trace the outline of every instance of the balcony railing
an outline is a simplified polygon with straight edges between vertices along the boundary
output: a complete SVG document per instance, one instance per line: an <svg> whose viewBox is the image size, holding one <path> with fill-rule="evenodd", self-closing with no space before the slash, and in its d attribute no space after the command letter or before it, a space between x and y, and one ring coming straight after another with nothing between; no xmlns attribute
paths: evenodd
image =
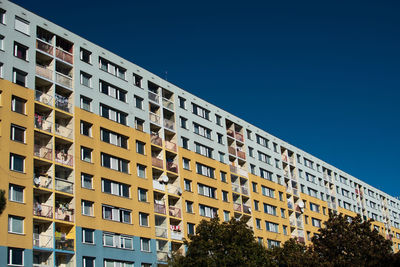
<svg viewBox="0 0 400 267"><path fill-rule="evenodd" d="M151 112L149 112L149 117L150 121L154 123L159 125L161 124L160 120L160 116L158 116L158 115Z"/></svg>
<svg viewBox="0 0 400 267"><path fill-rule="evenodd" d="M230 129L227 130L227 135L233 138L234 138L234 131Z"/></svg>
<svg viewBox="0 0 400 267"><path fill-rule="evenodd" d="M73 55L70 53L59 48L56 48L56 57L68 63L73 64Z"/></svg>
<svg viewBox="0 0 400 267"><path fill-rule="evenodd" d="M243 205L243 212L249 214L251 214L251 207L246 205Z"/></svg>
<svg viewBox="0 0 400 267"><path fill-rule="evenodd" d="M48 54L53 55L53 52L54 50L52 45L41 40L38 40L37 38L36 43L36 47L37 49L42 51Z"/></svg>
<svg viewBox="0 0 400 267"><path fill-rule="evenodd" d="M151 134L151 143L156 145L158 146L162 146L162 138L157 135Z"/></svg>
<svg viewBox="0 0 400 267"><path fill-rule="evenodd" d="M165 214L166 214L166 206L164 204L154 203L154 210L156 213Z"/></svg>
<svg viewBox="0 0 400 267"><path fill-rule="evenodd" d="M58 163L63 164L69 166L73 166L73 155L71 155L67 153L61 152L63 151L57 151L56 149L55 154L55 161Z"/></svg>
<svg viewBox="0 0 400 267"><path fill-rule="evenodd" d="M167 170L173 172L178 173L178 167L176 163L172 162L167 162L167 167L166 165Z"/></svg>
<svg viewBox="0 0 400 267"><path fill-rule="evenodd" d="M35 233L33 235L33 246L37 247L46 248L53 248L53 237L54 236L41 234Z"/></svg>
<svg viewBox="0 0 400 267"><path fill-rule="evenodd" d="M228 152L233 155L236 155L236 149L234 147L230 147L229 145L228 150Z"/></svg>
<svg viewBox="0 0 400 267"><path fill-rule="evenodd" d="M288 159L286 155L282 155L282 161L287 162L288 162Z"/></svg>
<svg viewBox="0 0 400 267"><path fill-rule="evenodd" d="M57 178L56 176L55 181L55 190L71 194L73 194L73 191L74 183L61 178Z"/></svg>
<svg viewBox="0 0 400 267"><path fill-rule="evenodd" d="M177 151L177 147L176 143L171 142L169 141L165 141L165 145L166 149L168 149L176 152Z"/></svg>
<svg viewBox="0 0 400 267"><path fill-rule="evenodd" d="M155 233L156 237L168 238L168 229L164 227L159 226L155 226Z"/></svg>
<svg viewBox="0 0 400 267"><path fill-rule="evenodd" d="M57 123L55 125L55 133L59 135L67 138L72 139L73 135L73 131L72 129Z"/></svg>
<svg viewBox="0 0 400 267"><path fill-rule="evenodd" d="M298 189L293 188L293 193L295 196L299 196Z"/></svg>
<svg viewBox="0 0 400 267"><path fill-rule="evenodd" d="M49 189L52 189L53 187L52 183L52 179L53 178L44 176L38 175L40 176L35 176L33 180L33 184L38 187Z"/></svg>
<svg viewBox="0 0 400 267"><path fill-rule="evenodd" d="M182 240L183 238L183 233L179 231L172 231L171 229L171 239L178 240Z"/></svg>
<svg viewBox="0 0 400 267"><path fill-rule="evenodd" d="M174 217L181 218L181 209L177 207L171 206L169 206L169 215Z"/></svg>
<svg viewBox="0 0 400 267"><path fill-rule="evenodd" d="M56 73L56 82L66 87L71 89L72 87L72 78L61 73L57 72Z"/></svg>
<svg viewBox="0 0 400 267"><path fill-rule="evenodd" d="M238 157L243 158L241 159L246 159L246 155L245 152L241 151L238 150L237 153Z"/></svg>
<svg viewBox="0 0 400 267"><path fill-rule="evenodd" d="M174 108L174 103L171 101L165 98L162 99L163 105L163 106L171 110L175 109Z"/></svg>
<svg viewBox="0 0 400 267"><path fill-rule="evenodd" d="M169 183L167 189L168 193L172 194L179 195L182 193L182 189L180 187L170 184Z"/></svg>
<svg viewBox="0 0 400 267"><path fill-rule="evenodd" d="M175 129L175 125L174 121L164 118L164 127L170 130L174 131Z"/></svg>
<svg viewBox="0 0 400 267"><path fill-rule="evenodd" d="M35 203L34 206L33 211L33 215L46 218L53 218L53 208L52 206L46 205L39 203Z"/></svg>
<svg viewBox="0 0 400 267"><path fill-rule="evenodd" d="M297 226L298 227L302 228L303 226L303 224L301 220L296 220Z"/></svg>
<svg viewBox="0 0 400 267"><path fill-rule="evenodd" d="M150 91L149 90L148 95L149 99L154 102L157 103L159 103L159 95L156 94Z"/></svg>
<svg viewBox="0 0 400 267"><path fill-rule="evenodd" d="M53 80L53 71L45 66L37 64L36 67L36 74L47 79L52 80Z"/></svg>
<svg viewBox="0 0 400 267"><path fill-rule="evenodd" d="M70 251L74 251L74 239L70 239L61 237L56 237L55 240L55 245L56 249ZM57 236L57 233L56 234Z"/></svg>
<svg viewBox="0 0 400 267"><path fill-rule="evenodd" d="M45 104L48 105L53 105L53 97L41 91L36 90L35 93L35 100Z"/></svg>
<svg viewBox="0 0 400 267"><path fill-rule="evenodd" d="M232 204L234 205L234 211L242 212L242 205L237 203Z"/></svg>
<svg viewBox="0 0 400 267"><path fill-rule="evenodd" d="M163 160L155 157L152 157L152 165L159 168L163 169Z"/></svg>
<svg viewBox="0 0 400 267"><path fill-rule="evenodd" d="M34 119L35 128L45 131L50 132L51 134L52 130L52 122L45 117L46 116L40 116L42 115L35 114L35 121Z"/></svg>
<svg viewBox="0 0 400 267"><path fill-rule="evenodd" d="M153 178L153 188L161 191L165 191L165 186L162 182L161 184L158 180L154 180Z"/></svg>
<svg viewBox="0 0 400 267"><path fill-rule="evenodd" d="M241 186L241 193L245 195L249 195L249 192L247 186Z"/></svg>
<svg viewBox="0 0 400 267"><path fill-rule="evenodd" d="M296 220L295 219L291 219L289 220L290 226L296 227Z"/></svg>
<svg viewBox="0 0 400 267"><path fill-rule="evenodd" d="M168 262L168 252L158 251L157 252L157 261L162 262Z"/></svg>
<svg viewBox="0 0 400 267"><path fill-rule="evenodd" d="M242 176L246 177L248 176L248 172L245 170L235 166L231 165L229 165L230 169L230 171L238 174Z"/></svg>
<svg viewBox="0 0 400 267"><path fill-rule="evenodd" d="M289 209L293 209L294 207L293 203L292 202L288 202L288 207Z"/></svg>
<svg viewBox="0 0 400 267"><path fill-rule="evenodd" d="M55 97L55 107L67 112L71 113L73 112L72 108L73 108L71 103L69 103L69 99L67 98L56 94Z"/></svg>
<svg viewBox="0 0 400 267"><path fill-rule="evenodd" d="M243 135L241 133L237 132L235 132L235 138L240 141L243 142L244 140Z"/></svg>
<svg viewBox="0 0 400 267"><path fill-rule="evenodd" d="M234 184L232 184L232 190L235 192L240 193L241 192L240 187L240 185Z"/></svg>
<svg viewBox="0 0 400 267"><path fill-rule="evenodd" d="M35 144L34 147L34 156L49 160L52 160L53 151L52 148L49 148L41 145Z"/></svg>
<svg viewBox="0 0 400 267"><path fill-rule="evenodd" d="M60 220L71 222L75 221L74 220L74 209L68 209L60 208L56 208L55 211L55 219Z"/></svg>

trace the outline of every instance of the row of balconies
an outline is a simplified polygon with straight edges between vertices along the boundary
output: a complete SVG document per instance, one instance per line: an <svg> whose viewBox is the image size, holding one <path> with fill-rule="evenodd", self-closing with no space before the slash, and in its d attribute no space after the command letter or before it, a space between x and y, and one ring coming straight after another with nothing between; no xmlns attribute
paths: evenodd
<svg viewBox="0 0 400 267"><path fill-rule="evenodd" d="M161 123L161 119L159 115L155 114L156 113L149 112L149 117L150 121L160 126L162 126L162 125L166 128L170 130L175 131L175 122L172 120L165 118L163 118L163 124Z"/></svg>
<svg viewBox="0 0 400 267"><path fill-rule="evenodd" d="M35 203L34 206L33 211L33 215L36 216L51 219L55 218L55 219L63 221L72 222L74 221L74 209L68 208L68 209L60 207L56 208L53 209L53 206L40 203Z"/></svg>
<svg viewBox="0 0 400 267"><path fill-rule="evenodd" d="M73 194L73 191L74 183L65 179L61 178L55 177L54 189L65 193ZM41 176L35 176L33 180L33 184L38 187L41 188L49 189L53 189L53 180L51 177Z"/></svg>
<svg viewBox="0 0 400 267"><path fill-rule="evenodd" d="M248 205L237 203L233 203L233 205L234 211L241 212L243 212L247 214L251 214L251 207Z"/></svg>
<svg viewBox="0 0 400 267"><path fill-rule="evenodd" d="M74 239L67 238L63 237L66 235L61 233L59 234L58 235L56 231L56 236L41 234L34 233L33 236L33 246L35 247L52 249L54 247L59 250L74 251Z"/></svg>
<svg viewBox="0 0 400 267"><path fill-rule="evenodd" d="M51 147L34 144L34 156L44 159L48 160L52 160L53 158L53 150ZM55 150L54 157L55 162L58 163L69 166L73 167L73 155L65 152L66 151L60 150Z"/></svg>
<svg viewBox="0 0 400 267"><path fill-rule="evenodd" d="M239 141L243 143L244 142L244 138L242 134L239 132L235 131L231 129L228 129L227 131L227 135L233 138L234 138Z"/></svg>
<svg viewBox="0 0 400 267"><path fill-rule="evenodd" d="M168 212L169 216L172 216L178 218L182 218L181 208L173 206L169 206L168 208ZM166 204L154 203L154 211L157 213L166 215Z"/></svg>
<svg viewBox="0 0 400 267"><path fill-rule="evenodd" d="M54 49L55 51L55 57L59 59L70 64L73 64L73 55L59 47L56 47L56 49L53 48L55 47L51 44L39 39L37 39L36 42L36 48L41 51L44 52L49 55L54 56Z"/></svg>
<svg viewBox="0 0 400 267"><path fill-rule="evenodd" d="M54 106L57 108L67 112L72 113L73 111L73 106L70 102L69 98L66 97L55 93L55 97L52 96L41 91L36 90L35 93L35 100L42 103L50 106Z"/></svg>
<svg viewBox="0 0 400 267"><path fill-rule="evenodd" d="M170 109L172 112L174 109L174 103L170 100L163 97L162 98L162 105L166 108ZM160 104L160 97L159 95L154 93L154 92L149 91L148 94L149 100L150 100L155 103Z"/></svg>

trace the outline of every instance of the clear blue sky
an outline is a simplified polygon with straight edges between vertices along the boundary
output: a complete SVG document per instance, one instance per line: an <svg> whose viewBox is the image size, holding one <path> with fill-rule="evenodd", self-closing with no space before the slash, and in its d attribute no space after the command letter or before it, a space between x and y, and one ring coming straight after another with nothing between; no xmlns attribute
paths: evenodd
<svg viewBox="0 0 400 267"><path fill-rule="evenodd" d="M162 77L168 72L169 81L306 151L394 196L400 196L400 78L400 1L241 1L58 1L50 0L32 1L14 0L19 4L38 14L135 63Z"/></svg>

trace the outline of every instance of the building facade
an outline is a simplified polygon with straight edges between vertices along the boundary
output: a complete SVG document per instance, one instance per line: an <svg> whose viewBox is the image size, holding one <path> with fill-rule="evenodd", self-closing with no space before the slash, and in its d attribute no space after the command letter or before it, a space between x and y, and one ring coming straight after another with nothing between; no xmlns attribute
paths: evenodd
<svg viewBox="0 0 400 267"><path fill-rule="evenodd" d="M243 217L252 228L258 241L269 247L279 245L293 236L306 243L328 217L329 210L352 216L358 214L375 220L374 227L383 235L393 241L393 250L398 251L400 244L400 201L395 198L223 110L187 92L134 64L11 2L2 0L0 4L0 188L6 191L7 207L0 217L0 266L143 266L164 266L172 253L184 253L183 238L195 232L196 225L203 219L211 218L217 215L223 220Z"/></svg>

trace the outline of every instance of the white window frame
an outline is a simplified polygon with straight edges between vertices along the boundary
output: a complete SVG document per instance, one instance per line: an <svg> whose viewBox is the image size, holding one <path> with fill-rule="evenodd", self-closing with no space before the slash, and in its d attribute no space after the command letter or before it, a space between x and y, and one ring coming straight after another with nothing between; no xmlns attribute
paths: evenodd
<svg viewBox="0 0 400 267"><path fill-rule="evenodd" d="M26 141L26 128L24 127L13 124L11 124L11 132L10 134L11 140L18 142L20 142L25 143ZM15 129L17 128L23 131L23 139L22 141L18 140L15 139Z"/></svg>
<svg viewBox="0 0 400 267"><path fill-rule="evenodd" d="M25 253L24 249L18 248L10 248L9 246L8 251L8 255L10 262L9 260L8 265L15 266L24 266L24 251ZM12 254L14 249L18 250L22 250L22 265L16 264L15 265L12 261Z"/></svg>
<svg viewBox="0 0 400 267"><path fill-rule="evenodd" d="M24 173L25 169L25 157L17 154L10 153L10 168L11 170L19 172ZM15 169L15 157L17 157L21 158L23 162L22 163L22 170L19 170Z"/></svg>
<svg viewBox="0 0 400 267"><path fill-rule="evenodd" d="M149 227L149 214L141 212L139 212L139 222L140 226L147 227ZM142 218L145 217L146 217L146 219Z"/></svg>
<svg viewBox="0 0 400 267"><path fill-rule="evenodd" d="M140 238L140 245L141 251L146 252L151 252L151 240L148 238ZM148 249L144 249L144 241L146 241L146 244L148 241Z"/></svg>
<svg viewBox="0 0 400 267"><path fill-rule="evenodd" d="M8 220L8 231L9 233L18 234L24 234L24 222L25 218L19 216L9 215ZM21 232L17 232L14 226L14 220L17 221L22 224L22 230Z"/></svg>
<svg viewBox="0 0 400 267"><path fill-rule="evenodd" d="M82 243L89 244L95 244L94 234L95 230L94 229L82 228ZM90 232L92 236L92 242L87 241L86 238L86 234L85 236L86 231Z"/></svg>
<svg viewBox="0 0 400 267"><path fill-rule="evenodd" d="M23 186L12 184L10 184L9 187L9 200L11 201L20 203L24 203L24 192L25 188ZM22 190L22 201L20 201L16 199L14 199L14 192L16 189L17 188L21 188Z"/></svg>
<svg viewBox="0 0 400 267"><path fill-rule="evenodd" d="M94 202L86 200L82 200L81 203L82 216L83 215L89 216L93 217L94 215ZM86 213L86 209L89 209L89 214Z"/></svg>
<svg viewBox="0 0 400 267"><path fill-rule="evenodd" d="M17 16L15 16L15 22L14 26L15 30L20 32L29 36L30 34L30 22Z"/></svg>
<svg viewBox="0 0 400 267"><path fill-rule="evenodd" d="M138 201L143 202L147 202L148 200L148 190L143 188L138 188ZM142 197L141 198L143 191L144 193L144 199L145 197L144 201Z"/></svg>

